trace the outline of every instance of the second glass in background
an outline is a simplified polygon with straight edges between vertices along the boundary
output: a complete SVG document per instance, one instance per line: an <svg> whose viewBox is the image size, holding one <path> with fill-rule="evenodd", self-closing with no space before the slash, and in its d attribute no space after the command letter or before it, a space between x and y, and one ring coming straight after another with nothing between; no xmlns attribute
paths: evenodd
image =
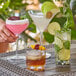
<svg viewBox="0 0 76 76"><path fill-rule="evenodd" d="M28 19L18 20L13 20L9 19L11 20L7 19L6 20L6 26L13 34L17 36L20 37L20 34L28 27L29 23ZM22 57L18 55L18 42L19 38L16 40L16 55L8 60L12 61L15 62L15 63L19 61L17 60L24 59ZM17 16L16 18L18 18ZM11 16L11 18L12 18L12 17ZM12 45L12 47L13 47L13 46Z"/></svg>

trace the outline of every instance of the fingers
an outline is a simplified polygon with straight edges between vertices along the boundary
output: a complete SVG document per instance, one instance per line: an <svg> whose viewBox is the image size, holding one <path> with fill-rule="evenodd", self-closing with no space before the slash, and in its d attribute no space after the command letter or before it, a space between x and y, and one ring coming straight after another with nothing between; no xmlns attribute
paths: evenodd
<svg viewBox="0 0 76 76"><path fill-rule="evenodd" d="M4 34L1 30L0 32L0 36L5 40L7 40L7 38L8 38L6 34Z"/></svg>
<svg viewBox="0 0 76 76"><path fill-rule="evenodd" d="M13 37L9 37L7 40L7 42L12 43L10 42L15 42L17 40L12 38Z"/></svg>
<svg viewBox="0 0 76 76"><path fill-rule="evenodd" d="M4 27L4 29L2 30L0 30L0 42L10 42L8 43L15 42L17 38L17 37L11 33L8 29Z"/></svg>
<svg viewBox="0 0 76 76"><path fill-rule="evenodd" d="M4 21L1 19L0 20L0 42L12 42L16 41L17 37L7 29L5 25L6 25Z"/></svg>
<svg viewBox="0 0 76 76"><path fill-rule="evenodd" d="M10 36L14 38L17 37L12 33L5 27L4 26L4 31L3 29L4 33L8 36Z"/></svg>
<svg viewBox="0 0 76 76"><path fill-rule="evenodd" d="M7 30L4 26L3 32L9 37L11 35L9 31L10 30Z"/></svg>

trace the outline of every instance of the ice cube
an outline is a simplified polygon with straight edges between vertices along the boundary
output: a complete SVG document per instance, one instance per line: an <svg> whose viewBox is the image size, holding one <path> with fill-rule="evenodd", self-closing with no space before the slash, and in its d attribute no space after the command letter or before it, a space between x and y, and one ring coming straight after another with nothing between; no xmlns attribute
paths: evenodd
<svg viewBox="0 0 76 76"><path fill-rule="evenodd" d="M37 60L42 58L42 53L40 51L36 50L31 50L33 51L29 51L26 56L27 58L28 59L33 60Z"/></svg>

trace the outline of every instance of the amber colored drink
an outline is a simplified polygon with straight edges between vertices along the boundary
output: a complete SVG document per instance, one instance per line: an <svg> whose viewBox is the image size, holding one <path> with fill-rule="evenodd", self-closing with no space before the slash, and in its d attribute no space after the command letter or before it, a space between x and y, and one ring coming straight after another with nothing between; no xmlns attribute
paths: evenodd
<svg viewBox="0 0 76 76"><path fill-rule="evenodd" d="M27 53L26 60L27 69L37 71L43 71L45 68L45 53L41 51L36 51L38 50L34 51L30 51L30 53Z"/></svg>

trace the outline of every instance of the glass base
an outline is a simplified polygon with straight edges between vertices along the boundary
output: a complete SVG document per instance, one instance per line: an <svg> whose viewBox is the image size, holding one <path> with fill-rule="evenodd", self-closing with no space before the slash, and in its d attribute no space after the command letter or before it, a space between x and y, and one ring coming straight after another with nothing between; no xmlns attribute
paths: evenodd
<svg viewBox="0 0 76 76"><path fill-rule="evenodd" d="M46 58L50 58L51 57L51 53L47 53L46 51Z"/></svg>
<svg viewBox="0 0 76 76"><path fill-rule="evenodd" d="M70 61L68 60L58 60L57 59L56 64L61 65L69 65L70 63Z"/></svg>
<svg viewBox="0 0 76 76"><path fill-rule="evenodd" d="M28 71L29 70L36 71L44 71L45 67L44 69L44 66L27 66Z"/></svg>
<svg viewBox="0 0 76 76"><path fill-rule="evenodd" d="M7 60L13 63L14 64L18 64L24 62L25 59L26 61L26 57L24 56L10 56L12 57L7 57Z"/></svg>

